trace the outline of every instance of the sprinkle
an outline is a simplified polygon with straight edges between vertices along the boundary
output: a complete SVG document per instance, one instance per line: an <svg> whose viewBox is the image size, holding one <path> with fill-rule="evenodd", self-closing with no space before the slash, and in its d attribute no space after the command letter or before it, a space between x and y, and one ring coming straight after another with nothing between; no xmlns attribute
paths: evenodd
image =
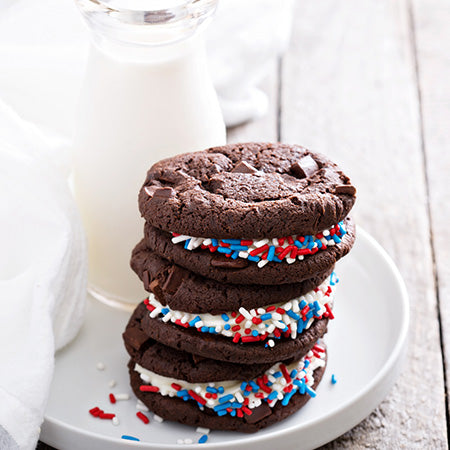
<svg viewBox="0 0 450 450"><path fill-rule="evenodd" d="M100 362L98 362L96 366L97 370L101 371L105 370L105 367L104 363Z"/></svg>
<svg viewBox="0 0 450 450"><path fill-rule="evenodd" d="M199 438L198 443L201 444L206 443L208 439L208 436L205 434L203 435Z"/></svg>
<svg viewBox="0 0 450 450"><path fill-rule="evenodd" d="M143 423L148 424L150 422L149 418L140 411L139 410L136 414L136 415Z"/></svg>
<svg viewBox="0 0 450 450"><path fill-rule="evenodd" d="M202 427L197 427L196 430L197 433L204 434L208 435L210 433L210 429Z"/></svg>
<svg viewBox="0 0 450 450"><path fill-rule="evenodd" d="M204 405L206 404L206 400L200 396L191 389L187 391L189 392L188 393L191 397L202 405Z"/></svg>
<svg viewBox="0 0 450 450"><path fill-rule="evenodd" d="M111 380L109 383L109 387L111 388L115 387L117 383L116 382L115 380Z"/></svg>
<svg viewBox="0 0 450 450"><path fill-rule="evenodd" d="M101 408L95 407L91 409L90 408L89 413L95 417L98 417L100 413L103 410L99 409Z"/></svg>
<svg viewBox="0 0 450 450"><path fill-rule="evenodd" d="M115 404L116 402L116 398L113 393L110 393L109 396L110 403Z"/></svg>
<svg viewBox="0 0 450 450"><path fill-rule="evenodd" d="M219 403L221 403L221 404L229 401L233 399L235 397L231 394L229 394L225 396L219 398Z"/></svg>
<svg viewBox="0 0 450 450"><path fill-rule="evenodd" d="M337 380L334 374L332 374L331 381L331 382L333 385L337 383Z"/></svg>
<svg viewBox="0 0 450 450"><path fill-rule="evenodd" d="M184 440L184 444L188 444L188 445L193 443L192 439L188 438Z"/></svg>
<svg viewBox="0 0 450 450"><path fill-rule="evenodd" d="M161 423L165 420L161 417L155 414L154 413L153 417L156 422Z"/></svg>
<svg viewBox="0 0 450 450"><path fill-rule="evenodd" d="M134 441L139 441L141 440L137 438L129 435L122 435L121 438L122 439Z"/></svg>
<svg viewBox="0 0 450 450"><path fill-rule="evenodd" d="M101 419L111 420L112 419L115 417L115 414L110 413L106 413L100 412L101 413L97 416Z"/></svg>
<svg viewBox="0 0 450 450"><path fill-rule="evenodd" d="M136 409L146 412L150 411L149 410L148 407L144 404L138 399L137 403L136 404Z"/></svg>
<svg viewBox="0 0 450 450"><path fill-rule="evenodd" d="M158 392L159 390L160 389L156 386L155 386L144 385L140 386L140 391L145 392Z"/></svg>

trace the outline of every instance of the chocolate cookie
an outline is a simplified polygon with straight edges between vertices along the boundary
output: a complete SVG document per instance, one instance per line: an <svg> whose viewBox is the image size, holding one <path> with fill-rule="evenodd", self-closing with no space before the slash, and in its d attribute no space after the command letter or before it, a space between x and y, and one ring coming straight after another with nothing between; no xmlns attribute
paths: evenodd
<svg viewBox="0 0 450 450"><path fill-rule="evenodd" d="M151 318L142 302L135 310L129 322L140 320L141 328L145 335L165 345L173 348L216 360L246 364L254 364L271 363L288 359L294 357L301 358L314 346L315 342L325 334L327 330L328 318L316 319L309 328L305 330L294 339L288 338L278 339L274 347L266 346L265 342L245 343L235 343L230 339L223 336L199 332L194 328L186 328L170 323L164 323L160 318Z"/></svg>
<svg viewBox="0 0 450 450"><path fill-rule="evenodd" d="M163 396L158 393L140 391L142 383L139 375L134 369L135 364L132 359L129 364L129 370L132 389L136 396L154 413L167 420L177 421L184 424L196 427L201 426L211 429L237 431L251 433L278 422L299 410L311 397L307 394L295 393L286 406L279 402L272 408L264 402L259 406L253 409L251 415L245 415L241 418L228 415L219 416L212 410L208 408L201 410L195 401L185 401L180 398ZM314 383L312 387L315 391L323 376L326 367L319 367L314 372Z"/></svg>
<svg viewBox="0 0 450 450"><path fill-rule="evenodd" d="M144 241L146 246L156 254L176 264L200 275L223 283L240 284L253 284L274 285L298 283L324 273L332 268L338 260L347 254L352 247L355 239L355 227L353 221L347 217L344 221L346 233L339 243L310 255L306 255L303 259L290 264L284 261L280 262L269 262L263 267L259 267L255 262L240 258L234 259L221 254L212 253L206 249L198 248L192 251L184 249L183 245L173 244L169 233L158 229L146 223L144 230Z"/></svg>
<svg viewBox="0 0 450 450"><path fill-rule="evenodd" d="M142 240L133 251L131 262L131 267L143 282L146 290L153 293L161 304L168 305L171 309L195 313L221 314L230 311L238 311L241 306L249 310L275 303L285 302L305 294L319 285L330 275L332 268L328 268L322 273L301 282L281 285L240 285L226 284L198 275L175 264L147 249Z"/></svg>
<svg viewBox="0 0 450 450"><path fill-rule="evenodd" d="M295 234L311 235L332 227L346 217L354 204L356 191L349 179L335 164L322 155L313 153L299 146L276 143L245 143L212 148L204 151L179 155L156 163L149 171L139 195L139 205L142 216L155 228L196 237L225 238L255 238L280 237Z"/></svg>

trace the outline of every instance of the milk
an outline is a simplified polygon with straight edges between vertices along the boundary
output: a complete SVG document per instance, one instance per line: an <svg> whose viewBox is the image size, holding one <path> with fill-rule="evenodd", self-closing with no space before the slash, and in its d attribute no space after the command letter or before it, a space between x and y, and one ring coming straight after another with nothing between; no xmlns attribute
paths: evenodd
<svg viewBox="0 0 450 450"><path fill-rule="evenodd" d="M74 152L74 190L88 238L89 256L89 275L91 292L104 300L137 304L146 295L141 282L128 265L132 249L143 238L143 223L138 208L137 197L148 170L158 160L180 153L198 150L225 143L225 128L216 95L207 70L205 52L201 36L196 35L175 44L138 49L122 46L92 46L81 96Z"/></svg>

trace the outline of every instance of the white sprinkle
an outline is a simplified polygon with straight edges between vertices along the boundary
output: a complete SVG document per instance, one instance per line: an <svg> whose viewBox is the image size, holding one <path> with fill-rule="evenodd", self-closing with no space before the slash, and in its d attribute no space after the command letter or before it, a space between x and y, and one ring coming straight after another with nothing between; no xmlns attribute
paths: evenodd
<svg viewBox="0 0 450 450"><path fill-rule="evenodd" d="M281 314L276 312L272 312L271 315L272 313L272 318L274 321L278 321L282 319L282 315Z"/></svg>
<svg viewBox="0 0 450 450"><path fill-rule="evenodd" d="M246 259L249 255L249 253L244 251L240 251L239 253L239 257L242 258Z"/></svg>
<svg viewBox="0 0 450 450"><path fill-rule="evenodd" d="M271 339L269 339L268 342L269 347L274 347L275 344L273 340Z"/></svg>
<svg viewBox="0 0 450 450"><path fill-rule="evenodd" d="M265 266L269 261L266 259L261 259L257 264L259 268L261 268Z"/></svg>
<svg viewBox="0 0 450 450"><path fill-rule="evenodd" d="M150 317L153 318L157 317L161 311L161 308L157 307L150 313Z"/></svg>
<svg viewBox="0 0 450 450"><path fill-rule="evenodd" d="M276 382L276 378L272 375L268 375L268 378L270 382L274 383Z"/></svg>
<svg viewBox="0 0 450 450"><path fill-rule="evenodd" d="M253 243L253 246L257 248L258 248L264 245L269 243L269 239L265 238L267 239L263 239L259 241Z"/></svg>
<svg viewBox="0 0 450 450"><path fill-rule="evenodd" d="M116 416L112 418L112 423L114 426L118 426L120 423L118 418L116 417L118 416Z"/></svg>
<svg viewBox="0 0 450 450"><path fill-rule="evenodd" d="M286 327L285 323L284 323L280 321L275 321L274 324L277 328L282 329L284 329Z"/></svg>
<svg viewBox="0 0 450 450"><path fill-rule="evenodd" d="M278 400L282 400L284 396L283 393L279 392L277 396Z"/></svg>
<svg viewBox="0 0 450 450"><path fill-rule="evenodd" d="M298 300L293 300L292 303L293 303L292 307L292 311L296 313L300 311L299 307L299 303Z"/></svg>
<svg viewBox="0 0 450 450"><path fill-rule="evenodd" d="M115 380L111 380L109 383L109 387L113 388L114 387L115 387L117 383L116 382Z"/></svg>
<svg viewBox="0 0 450 450"><path fill-rule="evenodd" d="M187 438L187 439L184 440L184 444L188 444L188 445L193 443L192 439Z"/></svg>
<svg viewBox="0 0 450 450"><path fill-rule="evenodd" d="M197 321L195 324L196 329L197 328L202 328L200 327L204 326L204 324L202 320L199 320L201 321Z"/></svg>
<svg viewBox="0 0 450 450"><path fill-rule="evenodd" d="M274 324L270 324L266 331L270 334L274 331L276 327L275 326Z"/></svg>
<svg viewBox="0 0 450 450"><path fill-rule="evenodd" d="M105 366L103 362L98 362L96 366L97 370L101 371L105 370Z"/></svg>
<svg viewBox="0 0 450 450"><path fill-rule="evenodd" d="M148 412L149 410L147 406L143 404L139 399L136 404L136 409L141 411Z"/></svg>
<svg viewBox="0 0 450 450"><path fill-rule="evenodd" d="M244 329L245 328L251 328L253 324L254 323L250 320L247 320L245 323Z"/></svg>
<svg viewBox="0 0 450 450"><path fill-rule="evenodd" d="M285 259L288 264L291 264L295 262L296 260L297 259L293 258L288 257Z"/></svg>
<svg viewBox="0 0 450 450"><path fill-rule="evenodd" d="M292 302L288 302L281 307L287 311L291 309L292 307Z"/></svg>
<svg viewBox="0 0 450 450"><path fill-rule="evenodd" d="M182 324L183 322L183 324L188 322L189 321L189 317L188 315L184 315L181 319L182 320L180 320Z"/></svg>
<svg viewBox="0 0 450 450"><path fill-rule="evenodd" d="M182 439L177 439L177 444L181 445L184 444L184 440Z"/></svg>
<svg viewBox="0 0 450 450"><path fill-rule="evenodd" d="M272 238L272 245L276 246L277 248L279 245L279 243L278 238Z"/></svg>
<svg viewBox="0 0 450 450"><path fill-rule="evenodd" d="M155 414L154 413L154 417L153 415L155 421L159 423L161 423L165 420L163 418Z"/></svg>
<svg viewBox="0 0 450 450"><path fill-rule="evenodd" d="M206 246L208 246L212 244L212 240L209 238L208 238L204 240L203 243Z"/></svg>
<svg viewBox="0 0 450 450"><path fill-rule="evenodd" d="M258 314L262 315L263 314L267 311L263 308L258 308L257 310Z"/></svg>
<svg viewBox="0 0 450 450"><path fill-rule="evenodd" d="M216 333L220 333L222 331L222 327L219 325L218 324L215 328Z"/></svg>
<svg viewBox="0 0 450 450"><path fill-rule="evenodd" d="M255 309L251 309L250 312L250 313L252 317L256 317L257 315L257 311Z"/></svg>
<svg viewBox="0 0 450 450"><path fill-rule="evenodd" d="M202 390L203 389L199 386L196 386L194 390L197 394L200 394Z"/></svg>
<svg viewBox="0 0 450 450"><path fill-rule="evenodd" d="M150 383L151 379L149 376L143 373L141 373L140 376L143 381L147 383Z"/></svg>
<svg viewBox="0 0 450 450"><path fill-rule="evenodd" d="M239 313L243 315L246 319L251 320L252 318L251 314L244 308L242 307L240 308L239 309Z"/></svg>
<svg viewBox="0 0 450 450"><path fill-rule="evenodd" d="M205 434L208 435L210 431L210 429L201 427L197 427L196 432L201 434Z"/></svg>
<svg viewBox="0 0 450 450"><path fill-rule="evenodd" d="M130 395L127 393L118 393L120 394L115 394L115 397L117 401L128 400L130 399Z"/></svg>
<svg viewBox="0 0 450 450"><path fill-rule="evenodd" d="M188 237L190 236L181 235L172 238L172 242L175 244L185 241L190 238Z"/></svg>
<svg viewBox="0 0 450 450"><path fill-rule="evenodd" d="M162 321L166 323L167 322L171 319L172 315L170 311L167 314L162 317Z"/></svg>
<svg viewBox="0 0 450 450"><path fill-rule="evenodd" d="M244 399L241 393L240 392L236 392L235 395L236 400L240 403L243 403L244 401Z"/></svg>
<svg viewBox="0 0 450 450"><path fill-rule="evenodd" d="M325 236L329 236L330 233L329 230L325 230L321 233Z"/></svg>

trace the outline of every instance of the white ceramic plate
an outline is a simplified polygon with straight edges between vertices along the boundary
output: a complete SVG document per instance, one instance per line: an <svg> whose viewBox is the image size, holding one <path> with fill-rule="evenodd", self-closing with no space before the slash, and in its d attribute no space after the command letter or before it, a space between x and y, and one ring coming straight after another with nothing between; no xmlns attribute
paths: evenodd
<svg viewBox="0 0 450 450"><path fill-rule="evenodd" d="M280 423L252 435L240 433L211 431L206 446L216 449L268 449L315 448L341 435L365 418L389 392L398 375L404 358L409 318L409 308L406 290L401 277L393 262L381 247L364 230L358 229L358 237L352 252L338 264L337 272L340 279L335 306L335 320L330 323L326 339L329 351L329 363L323 379L317 390L317 397L310 400L304 408ZM110 405L108 393L131 393L128 383L127 355L123 347L121 335L129 315L90 300L86 323L76 340L57 355L54 379L40 439L59 449L84 450L106 449L111 450L126 448L130 446L146 449L165 449L177 447L177 439L191 439L195 444L201 436L193 428L169 422L158 423L152 419L153 413L147 413L151 420L149 425L143 424L136 416L136 398ZM121 424L115 426L108 420L94 419L87 411L95 406L117 414ZM124 434L136 436L141 442L126 441L120 438ZM106 367L102 372L96 369L97 362L103 362ZM117 380L117 386L111 389L108 384L111 379ZM331 384L331 374L336 375L337 383ZM183 445L184 449L199 445Z"/></svg>

